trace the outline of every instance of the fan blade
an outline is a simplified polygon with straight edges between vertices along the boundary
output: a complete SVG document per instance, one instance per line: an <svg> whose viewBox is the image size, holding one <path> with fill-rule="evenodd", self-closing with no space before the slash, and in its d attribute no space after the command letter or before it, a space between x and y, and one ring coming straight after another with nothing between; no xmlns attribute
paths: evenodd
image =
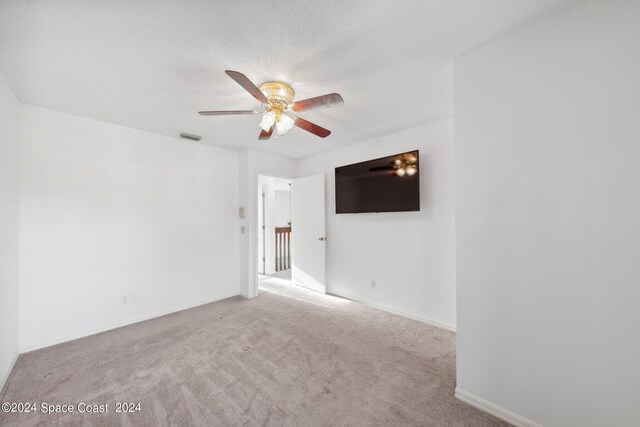
<svg viewBox="0 0 640 427"><path fill-rule="evenodd" d="M269 102L266 96L261 92L259 88L254 85L245 75L239 72L230 70L226 70L225 73L235 81L259 101L264 104L268 104Z"/></svg>
<svg viewBox="0 0 640 427"><path fill-rule="evenodd" d="M200 111L198 114L205 116L214 116L235 115L243 115L256 114L260 113L252 110L230 110L228 111Z"/></svg>
<svg viewBox="0 0 640 427"><path fill-rule="evenodd" d="M260 134L258 139L261 140L268 140L271 138L274 128L273 126L272 126L269 131L266 131L262 130Z"/></svg>
<svg viewBox="0 0 640 427"><path fill-rule="evenodd" d="M295 125L300 128L305 130L322 138L328 137L331 133L330 131L317 125L299 117L295 117Z"/></svg>
<svg viewBox="0 0 640 427"><path fill-rule="evenodd" d="M295 102L292 107L294 111L298 112L321 108L327 108L340 106L344 104L343 98L337 92L300 101Z"/></svg>

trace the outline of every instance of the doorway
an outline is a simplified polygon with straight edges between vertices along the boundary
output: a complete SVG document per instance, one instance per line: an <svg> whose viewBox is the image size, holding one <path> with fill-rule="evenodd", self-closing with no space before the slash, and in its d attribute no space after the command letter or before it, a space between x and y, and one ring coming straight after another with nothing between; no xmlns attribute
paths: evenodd
<svg viewBox="0 0 640 427"><path fill-rule="evenodd" d="M324 173L295 179L285 179L269 176L258 175L257 190L257 224L256 294L260 293L262 288L272 285L300 287L326 294L326 252L327 248L326 221L325 178Z"/></svg>
<svg viewBox="0 0 640 427"><path fill-rule="evenodd" d="M292 260L291 241L291 180L268 176L258 175L258 245L257 258L258 274L258 292L262 292L266 288L274 286L292 286L291 277Z"/></svg>

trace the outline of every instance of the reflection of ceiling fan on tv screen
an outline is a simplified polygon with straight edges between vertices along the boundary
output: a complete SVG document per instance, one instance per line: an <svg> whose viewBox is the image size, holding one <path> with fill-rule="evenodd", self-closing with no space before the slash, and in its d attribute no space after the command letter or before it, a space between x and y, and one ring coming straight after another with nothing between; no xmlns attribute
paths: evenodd
<svg viewBox="0 0 640 427"><path fill-rule="evenodd" d="M263 104L261 111L249 110L211 111L202 111L198 113L205 116L231 115L262 114L262 120L259 125L262 130L259 136L259 140L269 140L275 129L276 137L286 133L296 126L322 138L327 137L331 132L324 128L294 115L294 113L315 109L339 106L344 104L343 98L339 94L334 93L294 102L294 90L287 84L280 82L263 82L259 87L254 85L245 75L236 71L227 70L225 73Z"/></svg>
<svg viewBox="0 0 640 427"><path fill-rule="evenodd" d="M415 150L381 158L335 168L335 180L336 214L342 214L354 213L420 211L420 194L419 151Z"/></svg>

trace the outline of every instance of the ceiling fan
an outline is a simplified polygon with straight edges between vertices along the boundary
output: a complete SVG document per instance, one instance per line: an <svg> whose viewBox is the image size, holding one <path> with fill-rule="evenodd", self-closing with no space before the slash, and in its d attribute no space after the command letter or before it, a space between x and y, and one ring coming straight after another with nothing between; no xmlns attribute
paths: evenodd
<svg viewBox="0 0 640 427"><path fill-rule="evenodd" d="M200 111L199 114L205 116L234 115L262 114L262 120L259 125L262 130L257 139L266 140L270 139L275 129L276 137L283 135L296 126L322 138L329 136L331 132L324 128L295 115L293 113L316 109L340 106L344 104L344 100L338 93L334 93L294 102L294 90L287 84L280 82L263 82L259 87L254 85L243 73L226 69L225 73L235 81L255 98L262 103L262 110Z"/></svg>

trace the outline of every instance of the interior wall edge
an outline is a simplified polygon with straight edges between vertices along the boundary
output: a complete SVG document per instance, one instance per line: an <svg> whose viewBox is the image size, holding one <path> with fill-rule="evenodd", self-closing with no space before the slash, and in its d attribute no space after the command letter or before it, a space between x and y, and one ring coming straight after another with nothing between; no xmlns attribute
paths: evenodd
<svg viewBox="0 0 640 427"><path fill-rule="evenodd" d="M19 285L20 281L19 266L19 246L20 242L19 225L20 218L19 205L20 200L19 181L19 100L15 92L6 79L4 73L0 70L0 237L0 392L2 391L19 355Z"/></svg>

